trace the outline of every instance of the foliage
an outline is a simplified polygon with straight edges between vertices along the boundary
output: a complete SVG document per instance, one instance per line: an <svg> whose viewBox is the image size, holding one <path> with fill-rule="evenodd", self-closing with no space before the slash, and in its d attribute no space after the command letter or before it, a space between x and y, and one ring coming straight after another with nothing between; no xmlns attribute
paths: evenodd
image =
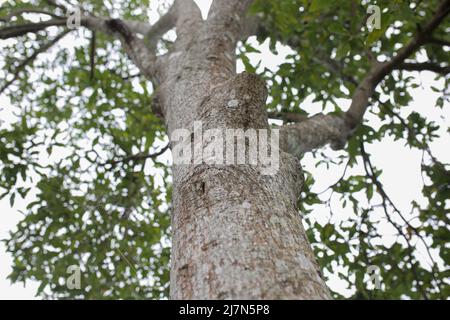
<svg viewBox="0 0 450 320"><path fill-rule="evenodd" d="M0 197L9 197L12 207L20 198L30 201L23 219L5 242L14 259L11 281L37 280L41 283L38 294L53 298L159 298L167 296L169 276L171 178L169 165L160 157L136 159L135 154L150 154L162 148L166 139L162 123L151 111L151 87L130 63L117 42L100 34L96 34L96 68L91 70L90 49L91 32L82 30L71 34L70 46L60 43L20 72L19 78L5 91L15 110L15 120L0 127ZM345 152L334 158L317 157L318 165L354 166L364 163L365 174L346 174L330 188L343 207L352 213L352 218L344 221L320 224L307 213L317 206L329 207L331 202L310 191L315 179L307 172L307 185L299 204L309 226L308 233L325 275L334 274L345 280L354 291L352 298L446 298L450 296L448 282L449 272L432 264L431 268L418 261L416 246L424 244L444 261L448 262L450 170L431 154L429 145L436 137L438 127L415 111L405 111L412 100L410 90L419 84L412 74L396 70L381 83L369 109L381 124L378 128L363 124L349 142ZM277 71L261 70L270 85L269 111L306 113L301 104L310 97L337 113L342 112L339 99L350 97L369 69L371 55L391 57L395 49L409 40L419 25L429 17L439 1L378 0L369 2L383 8L382 29L369 32L365 26L367 1L280 0L276 1L257 0L251 13L263 18L264 28L257 37L262 43L268 37L274 53L278 42L289 45L294 52ZM412 203L412 215L420 221L413 226L393 204L379 180L381 171L373 166L364 147L391 136L425 153L421 171L426 178L423 190L424 201ZM20 63L61 31L50 27L36 35L30 34L3 43L0 63L4 69L0 85L11 78ZM85 7L99 15L146 20L147 0L115 1L92 1L82 1ZM62 15L66 14L46 1L31 0L26 3L22 1L10 1L0 9L0 16L15 9L32 5ZM448 47L428 43L424 50L430 62L439 63L450 61ZM68 290L65 284L68 266L76 264L82 267L82 290ZM383 290L367 290L367 268L372 265L382 266ZM397 241L388 245L380 241L379 223L387 219L398 233ZM247 42L240 57L249 71L259 70L246 56L256 50ZM436 108L448 109L448 90L436 103ZM435 36L440 39L447 39L448 20L447 25L437 30ZM28 15L17 17L16 23L27 21ZM373 214L381 206L384 216ZM447 77L443 87L449 88ZM367 201L359 201L364 193Z"/></svg>

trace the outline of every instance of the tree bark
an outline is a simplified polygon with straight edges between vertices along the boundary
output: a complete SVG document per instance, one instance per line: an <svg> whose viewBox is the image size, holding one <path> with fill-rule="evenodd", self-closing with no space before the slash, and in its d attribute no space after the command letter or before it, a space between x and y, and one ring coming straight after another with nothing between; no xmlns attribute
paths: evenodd
<svg viewBox="0 0 450 320"><path fill-rule="evenodd" d="M173 192L171 279L170 298L176 299L329 299L329 292L320 274L298 212L297 203L302 184L302 175L298 160L291 155L281 151L279 170L275 175L264 175L262 166L242 165L193 164L185 165L173 164ZM235 49L246 7L246 1L215 1L207 21L203 22L196 7L183 1L183 15L179 16L177 24L177 41L174 49L164 61L154 106L164 117L170 137L176 129L187 129L194 133L194 121L201 121L203 131L210 129L269 129L265 107L267 92L264 82L254 75L245 73L237 75L235 69L236 62ZM173 147L178 141L171 141Z"/></svg>

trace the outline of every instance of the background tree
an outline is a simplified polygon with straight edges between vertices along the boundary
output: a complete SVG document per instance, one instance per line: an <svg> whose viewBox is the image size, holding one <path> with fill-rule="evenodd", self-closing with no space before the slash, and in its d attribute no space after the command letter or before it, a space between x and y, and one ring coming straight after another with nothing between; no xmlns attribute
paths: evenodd
<svg viewBox="0 0 450 320"><path fill-rule="evenodd" d="M355 289L353 298L448 298L448 266L439 266L437 259L449 262L448 237L450 178L449 168L432 154L430 145L441 128L415 110L406 110L413 99L409 92L419 84L409 71L433 71L445 89L435 105L444 112L448 102L449 42L448 38L450 1L369 1L382 9L381 29L368 30L366 26L368 1L281 0L277 1L213 1L207 20L203 20L196 5L190 0L175 1L154 25L147 23L148 1L32 1L8 1L1 7L2 79L0 89L15 106L15 121L0 127L1 198L8 196L12 207L17 198L32 197L24 217L5 244L14 258L12 281L38 280L41 284L38 294L58 298L160 298L169 296L169 272L172 298L340 298L340 293L327 291L322 275L337 274ZM281 172L269 178L251 166L170 166L160 157L170 148L167 137L177 128L193 129L193 120L201 120L207 128L269 128L267 118L281 119ZM400 212L380 181L381 170L374 166L366 147L391 136L422 152L423 201L413 201L411 213ZM340 166L345 174L330 189L353 215L344 221L318 224L309 212L319 204L331 207L330 201L310 191L315 177L301 170L296 159L312 152L318 164ZM248 55L256 51L246 40L255 34L261 43L269 38L271 50L276 52L277 42L289 46L294 52L276 72L254 66ZM65 284L67 266L80 264L83 272L82 290L68 290ZM367 290L367 268L379 265L384 290ZM82 13L80 29L68 29L66 13L80 4ZM380 241L380 224L386 222L396 231L396 241L390 245ZM302 106L310 96L324 108L309 115ZM322 273L318 269L301 223L300 212L306 217L307 233ZM236 75L236 45L247 73ZM329 157L317 150L327 145L344 150ZM378 125L369 125L364 120L368 112L378 120ZM425 248L428 264L418 260L419 247ZM353 174L352 168L362 163L365 174ZM230 99L240 102L235 110L226 109ZM352 100L348 110L339 105L343 98ZM70 46L63 44L66 37L73 37ZM172 260L168 265L172 241Z"/></svg>

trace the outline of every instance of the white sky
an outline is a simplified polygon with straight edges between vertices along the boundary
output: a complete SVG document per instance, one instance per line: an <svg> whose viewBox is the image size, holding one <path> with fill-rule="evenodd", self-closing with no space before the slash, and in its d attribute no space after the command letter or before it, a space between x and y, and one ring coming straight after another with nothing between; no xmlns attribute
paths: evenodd
<svg viewBox="0 0 450 320"><path fill-rule="evenodd" d="M411 208L410 202L414 199L421 199L422 181L420 175L421 152L404 147L402 142L395 142L390 139L386 139L381 143L377 143L366 150L372 154L372 160L377 167L384 170L381 178L386 190L401 211L409 212ZM433 107L438 94L429 89L431 85L442 89L443 81L433 82L434 74L427 72L413 74L421 80L423 86L413 90L414 101L408 110L413 110L435 121L443 127L441 131L442 137L430 146L435 156L445 162L450 162L449 134L446 130L450 123L448 116L442 118L442 111L440 112ZM33 299L38 286L36 282L27 282L26 286L19 284L12 285L6 278L11 271L12 260L10 256L6 254L4 245L0 243L0 299ZM9 196L0 201L0 239L7 237L9 232L14 229L23 216L19 211L25 209L27 202L17 200L13 209L9 204ZM306 156L302 163L305 168L314 174L317 182L312 191L318 192L322 191L339 179L343 171L343 166L327 170L322 167L314 168L315 160L310 156ZM289 53L288 49L280 47L278 55L273 55L268 49L267 42L260 47L262 54L251 54L251 61L255 64L262 59L262 66L274 70L284 61L284 57ZM339 279L334 278L327 284L333 289L345 293L350 293ZM0 119L7 120L1 110L11 108L5 95L0 97ZM197 0L205 19L212 0ZM319 106L313 104L309 101L301 106L307 110L320 110ZM315 213L319 221L330 216L326 210L319 211ZM386 236L385 241L389 241L390 228L379 230ZM369 124L376 125L376 119L368 114ZM349 101L343 100L343 106L348 107ZM65 45L70 45L70 39L65 39ZM152 12L156 12L157 6L152 5ZM243 67L239 63L238 72L242 71ZM362 172L361 165L354 170ZM346 212L337 211L345 217ZM426 261L426 257L422 257L421 261ZM348 206L347 211L352 209ZM153 16L151 20L156 20Z"/></svg>

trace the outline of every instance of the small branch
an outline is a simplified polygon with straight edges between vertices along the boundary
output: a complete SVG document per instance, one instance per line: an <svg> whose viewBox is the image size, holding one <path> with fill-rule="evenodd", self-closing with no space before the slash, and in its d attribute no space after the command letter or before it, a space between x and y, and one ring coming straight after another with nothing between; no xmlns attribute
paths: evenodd
<svg viewBox="0 0 450 320"><path fill-rule="evenodd" d="M342 71L343 67L339 64L339 62L329 57L330 56L321 55L320 52L316 52L318 53L313 57L313 61L314 60L320 64L323 64L329 70L333 73L336 74L340 75L342 79L351 83L356 86L358 86L358 83L353 77L346 74Z"/></svg>
<svg viewBox="0 0 450 320"><path fill-rule="evenodd" d="M67 22L67 17L60 17L56 16L56 18L45 21L34 23L26 23L17 25L7 26L3 28L0 28L0 39L7 39L21 36L30 33L36 33L49 27L54 26L66 26ZM82 15L80 21L81 25L95 31L99 31L112 36L112 32L107 27L107 22L111 20L118 20L120 19L112 19L103 17L99 17L91 15ZM120 20L125 26L126 24L128 30L133 33L140 33L145 34L150 29L150 25L148 23L133 21Z"/></svg>
<svg viewBox="0 0 450 320"><path fill-rule="evenodd" d="M95 76L95 68L96 60L95 62L96 50L96 31L92 31L92 35L90 49L90 81L93 81Z"/></svg>
<svg viewBox="0 0 450 320"><path fill-rule="evenodd" d="M59 4L54 0L46 0L47 3L52 6L63 10L66 11L67 9L66 7L60 4Z"/></svg>
<svg viewBox="0 0 450 320"><path fill-rule="evenodd" d="M382 206L387 220L397 231L403 238L406 242L407 246L408 257L410 258L412 267L413 275L416 281L423 298L428 301L428 296L423 288L420 284L420 280L417 274L416 268L413 263L413 248L411 244L410 240L405 234L402 229L392 218L389 212L387 203L388 201L387 195L385 193L381 184L376 177L374 169L371 163L368 155L365 151L363 143L361 143L360 148L363 159L363 163L365 171L367 175L376 187L382 199Z"/></svg>
<svg viewBox="0 0 450 320"><path fill-rule="evenodd" d="M110 32L118 37L121 41L125 51L136 65L142 74L156 82L156 52L147 46L144 40L137 37L128 26L125 22L119 19L110 19L105 22L106 27Z"/></svg>
<svg viewBox="0 0 450 320"><path fill-rule="evenodd" d="M441 74L442 75L447 75L450 71L450 66L442 66L436 63L426 62L422 63L404 63L400 64L397 68L398 70L415 71L430 71Z"/></svg>
<svg viewBox="0 0 450 320"><path fill-rule="evenodd" d="M141 73L139 73L135 74L126 76L122 76L118 75L121 79L122 77L122 80L128 80L141 77L142 76Z"/></svg>
<svg viewBox="0 0 450 320"><path fill-rule="evenodd" d="M369 155L365 150L364 143L361 141L360 147L364 168L367 175L376 187L382 199L382 205L387 219L397 230L407 243L409 256L412 262L413 258L413 247L408 236L403 232L402 227L395 223L388 212L387 205L391 206L395 213L397 213L407 228L413 232L418 237L425 247L429 258L431 262L431 268L433 273L438 271L437 265L430 251L429 247L424 239L420 234L417 228L413 227L396 206L385 191L383 185L379 180L375 173L375 169L370 159ZM421 286L414 269L413 272L424 299L427 299L427 295ZM438 285L438 292L441 293L440 285L443 284L433 275L434 279Z"/></svg>
<svg viewBox="0 0 450 320"><path fill-rule="evenodd" d="M442 22L447 16L450 12L450 0L444 0L436 10L436 12L430 21L422 27L420 27L418 32L414 38L406 45L398 51L397 55L387 62L382 64L378 75L377 73L375 79L384 78L385 75L390 72L396 67L400 64L420 47L431 39L431 36L433 32Z"/></svg>
<svg viewBox="0 0 450 320"><path fill-rule="evenodd" d="M47 43L38 49L30 56L21 62L14 72L14 74L13 78L5 83L0 89L0 94L1 94L15 81L19 78L20 73L26 66L30 64L36 59L39 54L44 52L51 48L55 44L69 33L70 33L70 29L56 36L52 41L51 41Z"/></svg>
<svg viewBox="0 0 450 320"><path fill-rule="evenodd" d="M150 158L153 159L163 154L169 149L170 145L171 144L167 144L167 145L158 151L152 154L142 153L137 154L128 156L117 160L111 160L103 164L100 165L103 166L110 165L113 167L117 165L117 164L126 163L133 161L136 162L143 161Z"/></svg>
<svg viewBox="0 0 450 320"><path fill-rule="evenodd" d="M140 77L143 75L141 73L133 74L128 74L130 75L123 76L116 71L117 70L112 69L108 69L109 72L122 79L123 80L128 80Z"/></svg>
<svg viewBox="0 0 450 320"><path fill-rule="evenodd" d="M348 169L350 165L350 159L349 159L346 164L342 174L340 178L334 183L328 187L324 190L315 194L318 196L322 194L331 189L332 191L329 198L328 199L328 204L331 200L331 198L335 191L334 192L334 188L340 184L344 179Z"/></svg>
<svg viewBox="0 0 450 320"><path fill-rule="evenodd" d="M417 137L420 133L415 129L409 126L405 119L393 110L378 98L378 102L381 107L385 112L398 120L404 127L407 131L408 139L415 141L417 145L422 146L422 148L418 147L421 149L426 153L427 153L431 160L435 165L439 166L445 170L445 165L436 158L431 151L430 147L423 141L420 141Z"/></svg>
<svg viewBox="0 0 450 320"><path fill-rule="evenodd" d="M432 37L428 42L432 44L438 45L441 46L450 46L450 41L446 41L446 40L439 39Z"/></svg>
<svg viewBox="0 0 450 320"><path fill-rule="evenodd" d="M64 17L59 16L53 13L43 10L31 8L23 8L25 9L20 9L12 12L7 15L4 17L0 17L0 21L5 22L6 22L10 21L13 17L21 15L25 13L29 13L42 14L50 16L57 19L64 19Z"/></svg>
<svg viewBox="0 0 450 320"><path fill-rule="evenodd" d="M0 39L7 39L17 37L24 35L28 33L36 33L49 27L54 26L62 26L66 25L66 19L51 19L51 20L35 23L27 23L19 25L9 26L0 29Z"/></svg>

